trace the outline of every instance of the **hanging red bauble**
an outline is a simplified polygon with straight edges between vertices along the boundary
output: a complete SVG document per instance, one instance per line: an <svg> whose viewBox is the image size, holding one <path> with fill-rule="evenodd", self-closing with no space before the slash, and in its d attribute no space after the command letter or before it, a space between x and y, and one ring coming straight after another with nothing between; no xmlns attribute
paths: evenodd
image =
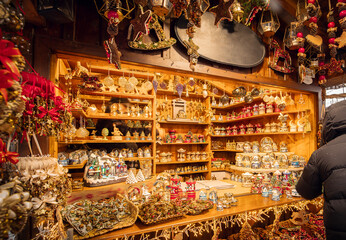
<svg viewBox="0 0 346 240"><path fill-rule="evenodd" d="M303 38L303 33L302 32L298 32L297 35L298 38Z"/></svg>
<svg viewBox="0 0 346 240"><path fill-rule="evenodd" d="M114 10L110 10L109 12L108 10L107 17L108 19L115 18L119 18L119 14L115 11Z"/></svg>
<svg viewBox="0 0 346 240"><path fill-rule="evenodd" d="M308 3L314 4L315 2L315 0L308 0Z"/></svg>
<svg viewBox="0 0 346 240"><path fill-rule="evenodd" d="M346 10L343 10L339 13L339 17L342 18L346 17Z"/></svg>
<svg viewBox="0 0 346 240"><path fill-rule="evenodd" d="M320 63L319 61L319 66L321 67L325 65L325 63L321 61Z"/></svg>
<svg viewBox="0 0 346 240"><path fill-rule="evenodd" d="M335 27L335 23L333 22L329 22L328 24L328 28L332 28Z"/></svg>
<svg viewBox="0 0 346 240"><path fill-rule="evenodd" d="M319 75L319 84L321 85L326 83L326 79L325 75L321 75L320 77Z"/></svg>
<svg viewBox="0 0 346 240"><path fill-rule="evenodd" d="M308 20L313 23L317 23L317 17L313 16L315 17L312 17Z"/></svg>
<svg viewBox="0 0 346 240"><path fill-rule="evenodd" d="M346 2L345 0L339 0L337 1L341 3Z"/></svg>
<svg viewBox="0 0 346 240"><path fill-rule="evenodd" d="M300 53L304 53L305 52L305 48L299 48L298 52Z"/></svg>
<svg viewBox="0 0 346 240"><path fill-rule="evenodd" d="M330 38L329 40L329 44L334 44L335 42L335 38Z"/></svg>

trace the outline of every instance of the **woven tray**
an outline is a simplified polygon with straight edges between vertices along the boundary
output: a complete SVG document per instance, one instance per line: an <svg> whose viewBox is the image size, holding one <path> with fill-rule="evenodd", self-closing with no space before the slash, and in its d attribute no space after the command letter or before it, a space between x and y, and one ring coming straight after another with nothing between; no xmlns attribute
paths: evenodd
<svg viewBox="0 0 346 240"><path fill-rule="evenodd" d="M115 224L112 228L102 229L100 230L94 229L87 233L86 235L82 236L76 233L76 230L73 238L74 239L86 239L100 235L104 234L108 232L123 228L128 227L133 225L137 219L138 213L139 212L138 207L133 204L132 202L128 201L127 200L131 214L125 218L121 221ZM125 197L120 194L117 194L117 198L123 199Z"/></svg>

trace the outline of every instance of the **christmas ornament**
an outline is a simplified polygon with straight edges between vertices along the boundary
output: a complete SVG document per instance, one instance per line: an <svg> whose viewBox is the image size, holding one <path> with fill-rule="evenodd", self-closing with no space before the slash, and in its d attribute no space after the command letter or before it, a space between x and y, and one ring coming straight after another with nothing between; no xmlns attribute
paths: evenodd
<svg viewBox="0 0 346 240"><path fill-rule="evenodd" d="M238 22L242 22L244 14L243 8L242 7L240 3L236 0L234 0L233 4L231 6L231 12L233 16L233 19Z"/></svg>
<svg viewBox="0 0 346 240"><path fill-rule="evenodd" d="M165 17L169 12L170 8L171 10L171 5L170 0L151 0L151 4L153 13L161 17Z"/></svg>
<svg viewBox="0 0 346 240"><path fill-rule="evenodd" d="M138 181L135 176L133 172L134 171L129 171L128 178L127 176L126 183L129 184L133 184L138 182Z"/></svg>
<svg viewBox="0 0 346 240"><path fill-rule="evenodd" d="M132 19L130 23L131 23L129 30L129 32L133 31L133 40L136 41L140 36L144 34L147 35L149 31L149 23L152 14L150 10L143 12L143 8L140 6L139 5L140 11L140 13L133 19Z"/></svg>
<svg viewBox="0 0 346 240"><path fill-rule="evenodd" d="M173 17L175 18L179 18L181 16L182 12L186 11L187 7L189 2L186 0L170 0L171 4L172 2L173 8Z"/></svg>
<svg viewBox="0 0 346 240"><path fill-rule="evenodd" d="M273 69L274 70L284 73L289 73L293 72L294 68L290 65L292 64L290 55L289 54L287 50L281 49L281 48L276 40L272 39L270 44L270 48L273 49L274 49L274 53L273 60L269 62L269 67ZM278 63L280 59L284 59L284 63L283 66L279 66Z"/></svg>
<svg viewBox="0 0 346 240"><path fill-rule="evenodd" d="M104 41L104 45L109 63L114 64L117 69L120 69L121 67L120 61L121 53L118 49L117 45L115 41L115 36L118 35L118 25L120 21L118 12L112 10L107 12L107 17L109 20L107 28L107 31L111 37L107 40Z"/></svg>
<svg viewBox="0 0 346 240"><path fill-rule="evenodd" d="M262 35L266 38L269 38L273 36L279 28L280 27L280 23L277 14L273 12L269 9L265 10L263 10L261 16L257 29L261 35Z"/></svg>
<svg viewBox="0 0 346 240"><path fill-rule="evenodd" d="M233 16L230 10L232 3L233 3L232 0L220 0L218 5L214 7L210 8L210 10L208 10L214 14L215 14L215 25L218 26L221 21L225 19L229 20L227 21L231 21L233 20Z"/></svg>
<svg viewBox="0 0 346 240"><path fill-rule="evenodd" d="M199 55L198 51L199 47L193 42L194 33L195 33L195 25L189 22L186 31L189 38L188 39L183 41L184 45L187 49L187 52L189 56L190 64L190 68L193 72L194 71L198 61Z"/></svg>
<svg viewBox="0 0 346 240"><path fill-rule="evenodd" d="M142 50L155 50L167 48L171 47L172 45L176 43L176 39L172 38L166 39L166 37L163 29L160 23L159 22L159 18L156 14L152 14L152 16L148 24L149 31L150 29L154 29L156 36L158 40L157 42L145 43L144 44L143 37L145 35L142 35L135 40L133 41L129 41L128 43L131 48Z"/></svg>

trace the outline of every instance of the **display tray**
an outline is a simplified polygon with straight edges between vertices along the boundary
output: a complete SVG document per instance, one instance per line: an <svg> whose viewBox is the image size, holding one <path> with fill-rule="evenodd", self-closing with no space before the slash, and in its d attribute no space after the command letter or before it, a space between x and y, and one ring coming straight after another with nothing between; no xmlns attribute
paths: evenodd
<svg viewBox="0 0 346 240"><path fill-rule="evenodd" d="M131 214L131 215L127 217L113 226L112 228L104 229L99 230L95 229L91 231L87 234L83 236L82 236L78 234L77 233L73 235L73 239L77 240L84 239L92 238L115 230L124 228L132 226L136 222L138 214L139 211L137 206L132 203L131 201L127 201L128 205L129 203L129 207ZM125 197L119 194L116 196L123 199Z"/></svg>
<svg viewBox="0 0 346 240"><path fill-rule="evenodd" d="M85 185L88 187L96 187L108 185L118 183L125 182L127 178L128 177L123 177L113 180L111 180L106 182L96 183L91 183L85 182Z"/></svg>

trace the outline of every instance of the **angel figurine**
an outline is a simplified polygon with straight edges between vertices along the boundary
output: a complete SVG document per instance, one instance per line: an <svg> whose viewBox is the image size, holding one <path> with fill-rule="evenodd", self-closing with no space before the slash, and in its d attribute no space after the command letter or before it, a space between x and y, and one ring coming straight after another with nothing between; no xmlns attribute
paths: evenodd
<svg viewBox="0 0 346 240"><path fill-rule="evenodd" d="M119 129L117 128L115 123L113 123L113 129L112 136L113 134L112 138L111 136L112 140L122 140L122 137L123 135Z"/></svg>

